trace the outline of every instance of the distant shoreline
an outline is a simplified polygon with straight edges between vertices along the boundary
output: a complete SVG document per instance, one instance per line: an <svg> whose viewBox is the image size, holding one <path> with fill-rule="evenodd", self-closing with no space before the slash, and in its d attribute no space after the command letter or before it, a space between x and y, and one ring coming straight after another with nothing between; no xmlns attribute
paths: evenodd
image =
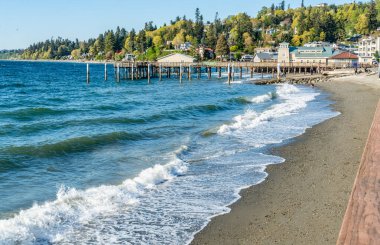
<svg viewBox="0 0 380 245"><path fill-rule="evenodd" d="M93 64L102 64L106 63L108 64L112 64L116 61L96 61L78 60L41 60L43 59L33 60L15 59L0 59L0 61L20 62L30 62L49 63L73 63L84 64L88 63Z"/></svg>

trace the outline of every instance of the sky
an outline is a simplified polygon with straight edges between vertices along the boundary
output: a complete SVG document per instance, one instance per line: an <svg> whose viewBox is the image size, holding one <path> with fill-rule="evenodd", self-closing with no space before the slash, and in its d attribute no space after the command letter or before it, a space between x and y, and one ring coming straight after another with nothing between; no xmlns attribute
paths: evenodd
<svg viewBox="0 0 380 245"><path fill-rule="evenodd" d="M52 38L60 37L64 38L84 40L95 37L107 30L114 29L118 26L126 28L127 31L133 28L137 30L143 28L145 22L152 21L158 26L169 22L177 16L185 16L194 19L195 8L199 7L205 21L214 19L216 11L221 18L241 12L245 12L251 16L256 16L257 12L264 6L270 7L271 3L279 4L280 0L181 0L67 0L61 1L53 0L0 0L0 50L9 49L27 48L30 44ZM306 5L315 5L322 2L338 4L352 2L352 0L304 0ZM287 0L285 6L299 7L302 0Z"/></svg>

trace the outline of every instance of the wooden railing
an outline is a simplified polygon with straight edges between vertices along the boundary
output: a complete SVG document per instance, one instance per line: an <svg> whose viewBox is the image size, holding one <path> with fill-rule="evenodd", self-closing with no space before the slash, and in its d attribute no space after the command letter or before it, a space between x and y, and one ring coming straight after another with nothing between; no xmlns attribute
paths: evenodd
<svg viewBox="0 0 380 245"><path fill-rule="evenodd" d="M337 243L339 245L371 245L380 244L380 102L379 102L370 131L359 169L344 218Z"/></svg>

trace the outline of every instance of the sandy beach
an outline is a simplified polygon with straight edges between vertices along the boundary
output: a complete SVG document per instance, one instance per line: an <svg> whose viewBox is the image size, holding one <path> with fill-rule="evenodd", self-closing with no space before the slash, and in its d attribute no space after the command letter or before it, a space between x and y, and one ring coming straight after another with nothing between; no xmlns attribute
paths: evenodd
<svg viewBox="0 0 380 245"><path fill-rule="evenodd" d="M281 156L287 160L284 164L269 166L267 170L269 175L266 181L261 184L241 191L242 198L231 206L231 212L214 218L201 232L197 234L192 244L335 244L337 240L342 221L360 161L369 130L380 94L380 80L374 75L361 74L357 76L352 76L335 79L331 81L315 84L318 88L330 93L332 100L336 102L333 106L341 115L315 126L286 146L273 150L273 154Z"/></svg>

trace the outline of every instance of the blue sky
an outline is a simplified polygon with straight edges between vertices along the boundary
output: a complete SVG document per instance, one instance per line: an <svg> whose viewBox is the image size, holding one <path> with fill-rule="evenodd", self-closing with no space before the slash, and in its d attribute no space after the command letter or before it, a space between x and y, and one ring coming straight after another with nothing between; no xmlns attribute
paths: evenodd
<svg viewBox="0 0 380 245"><path fill-rule="evenodd" d="M59 37L83 40L94 37L108 29L114 29L118 26L123 27L129 30L133 28L138 29L142 28L145 22L152 21L158 26L164 23L168 23L177 16L186 16L193 19L195 8L199 7L206 20L213 20L216 12L223 18L241 12L245 12L252 16L256 16L257 12L264 6L270 6L273 2L278 4L280 0L273 1L257 0L165 0L158 1L154 0L66 0L62 1L46 0L0 0L0 50L5 49L25 48L34 42L43 41L52 37ZM305 5L314 5L321 2L340 4L353 1L351 0L305 0ZM302 0L287 0L286 6L290 3L292 7L299 7Z"/></svg>

